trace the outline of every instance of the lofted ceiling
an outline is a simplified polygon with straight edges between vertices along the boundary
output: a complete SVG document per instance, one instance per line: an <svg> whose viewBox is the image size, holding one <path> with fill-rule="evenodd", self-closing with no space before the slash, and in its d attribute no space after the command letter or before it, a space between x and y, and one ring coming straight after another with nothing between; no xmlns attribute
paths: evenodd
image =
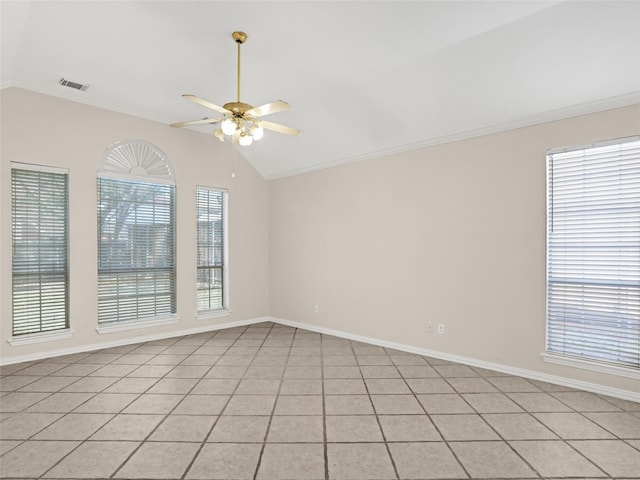
<svg viewBox="0 0 640 480"><path fill-rule="evenodd" d="M302 129L302 136L291 137L272 132L249 147L235 146L265 178L276 178L481 134L640 102L640 1L352 1L23 1L2 0L0 7L2 34L1 87L15 86L165 123L209 117L216 113L180 97L184 93L192 93L219 105L236 100L236 47L230 35L235 30L245 31L249 37L242 49L242 101L256 106L282 98L292 107L265 119ZM60 77L91 86L83 93L58 85ZM203 134L212 134L212 126L191 127Z"/></svg>

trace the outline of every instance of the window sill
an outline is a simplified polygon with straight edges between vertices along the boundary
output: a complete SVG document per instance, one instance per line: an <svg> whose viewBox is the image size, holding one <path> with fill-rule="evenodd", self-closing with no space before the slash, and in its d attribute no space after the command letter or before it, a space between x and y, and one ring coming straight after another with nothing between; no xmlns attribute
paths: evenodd
<svg viewBox="0 0 640 480"><path fill-rule="evenodd" d="M12 346L19 346L44 342L62 340L70 338L73 332L69 329L63 329L49 332L35 333L22 335L10 338L6 341Z"/></svg>
<svg viewBox="0 0 640 480"><path fill-rule="evenodd" d="M543 360L547 362L571 367L584 369L593 371L635 379L640 379L640 370L632 368L585 360L571 357L567 357L550 353L542 353Z"/></svg>
<svg viewBox="0 0 640 480"><path fill-rule="evenodd" d="M201 320L206 320L229 316L231 315L231 311L227 309L221 309L217 310L211 310L202 312L196 315L196 319L200 321Z"/></svg>
<svg viewBox="0 0 640 480"><path fill-rule="evenodd" d="M171 316L158 317L141 320L133 320L113 323L97 327L96 330L99 334L105 334L155 327L169 325L178 323L179 318L173 315Z"/></svg>

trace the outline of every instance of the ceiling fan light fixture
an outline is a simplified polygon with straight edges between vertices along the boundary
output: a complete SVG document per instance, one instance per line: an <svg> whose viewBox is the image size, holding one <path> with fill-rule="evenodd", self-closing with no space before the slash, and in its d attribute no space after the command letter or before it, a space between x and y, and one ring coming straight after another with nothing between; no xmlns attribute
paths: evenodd
<svg viewBox="0 0 640 480"><path fill-rule="evenodd" d="M231 118L226 118L221 124L220 126L223 133L227 135L233 135L237 128L236 122Z"/></svg>
<svg viewBox="0 0 640 480"><path fill-rule="evenodd" d="M253 138L254 141L257 141L263 138L264 134L264 128L259 125L255 125L251 128L250 129L250 133Z"/></svg>
<svg viewBox="0 0 640 480"><path fill-rule="evenodd" d="M248 146L252 144L253 142L253 137L245 132L245 131L241 132L238 142L240 146Z"/></svg>
<svg viewBox="0 0 640 480"><path fill-rule="evenodd" d="M224 134L221 129L217 128L215 129L214 130L214 135L220 142L224 142Z"/></svg>

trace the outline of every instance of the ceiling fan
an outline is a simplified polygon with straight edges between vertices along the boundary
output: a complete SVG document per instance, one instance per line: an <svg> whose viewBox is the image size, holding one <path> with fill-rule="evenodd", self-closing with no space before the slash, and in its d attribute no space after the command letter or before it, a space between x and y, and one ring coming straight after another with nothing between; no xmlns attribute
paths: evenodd
<svg viewBox="0 0 640 480"><path fill-rule="evenodd" d="M289 105L281 100L276 101L256 107L240 101L240 47L248 40L245 32L236 31L231 35L237 45L237 101L226 103L221 107L192 94L183 94L182 96L187 99L211 109L223 115L221 118L206 119L172 123L171 127L180 127L205 124L220 124L213 132L220 141L224 141L225 134L230 136L233 143L243 146L248 146L255 140L261 139L264 133L264 129L270 130L280 133L296 136L300 134L300 130L279 124L262 120L261 117L289 109Z"/></svg>

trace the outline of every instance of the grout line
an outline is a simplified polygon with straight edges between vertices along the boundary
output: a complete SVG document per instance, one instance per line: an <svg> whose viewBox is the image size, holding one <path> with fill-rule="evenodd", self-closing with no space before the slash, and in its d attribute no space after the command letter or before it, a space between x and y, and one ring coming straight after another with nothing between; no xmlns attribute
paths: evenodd
<svg viewBox="0 0 640 480"><path fill-rule="evenodd" d="M204 437L193 457L186 467L180 479L184 479L193 466L200 453L206 444L208 439L220 420L225 410L239 387L242 377L240 377L237 382L232 392L229 394L227 399L206 435ZM218 361L227 353L242 336L249 327L245 326L243 331L238 336L231 344L227 346L224 352L200 378L193 387L191 391L204 380L208 378L207 376L215 366L217 366ZM219 332L225 331L223 330L218 330L201 346L205 345L210 340L215 338ZM184 400L184 399L176 405L176 409ZM243 328L241 327L233 327L236 328Z"/></svg>
<svg viewBox="0 0 640 480"><path fill-rule="evenodd" d="M323 338L323 334L320 334L320 377L322 398L323 434L323 449L324 471L324 476L325 480L329 480L329 469L328 448L327 425L326 400L325 389L324 363L323 361L324 355Z"/></svg>
<svg viewBox="0 0 640 480"><path fill-rule="evenodd" d="M382 437L383 441L395 475L398 480L400 479L400 477L396 463L394 458L392 454L379 418L375 404L372 399L368 384L364 375L352 342L353 341L349 341L350 345L352 351L357 365L360 371L365 389L373 410L375 419ZM395 365L396 370L402 379L400 372Z"/></svg>
<svg viewBox="0 0 640 480"><path fill-rule="evenodd" d="M473 393L469 392L460 392L447 378L443 377L443 378L454 390L460 397L471 409L474 415L477 415L485 425L491 429L497 436L500 442L505 445L526 465L540 478L543 476L523 457L518 453L515 449L482 415L480 411L471 404L465 396ZM480 378L486 381L480 372L478 372L471 367L470 367L479 377L451 377L454 378ZM496 392L475 392L478 393L499 393L507 398L511 399L505 395L496 387L491 384L496 390ZM445 440L457 460L459 458L449 445L449 441ZM463 467L469 476L471 476L463 464ZM470 441L487 441L485 440L467 440Z"/></svg>
<svg viewBox="0 0 640 480"><path fill-rule="evenodd" d="M259 472L265 448L266 448L267 440L269 434L275 411L277 407L286 369L286 362L282 372L279 385L275 397L263 439L262 445L258 456L258 460L256 464L254 473L252 479L256 480ZM273 324L261 345L262 347L273 330ZM289 356L291 351L293 339L289 347ZM294 339L296 330L298 329L294 329ZM256 356L252 362L255 361Z"/></svg>
<svg viewBox="0 0 640 480"><path fill-rule="evenodd" d="M433 420L423 404L416 398L421 407L440 436L443 442L446 447L468 478L472 478L470 473L450 444L445 438L441 430ZM455 389L439 371L423 355L422 357L429 367L430 366L438 376L434 377L442 380L457 394L462 398L465 403L469 404ZM405 381L412 392L414 391L412 390L405 378ZM414 395L418 396L414 392Z"/></svg>
<svg viewBox="0 0 640 480"><path fill-rule="evenodd" d="M558 439L548 439L555 441L560 441L570 449L586 460L598 470L608 475L608 478L613 478L608 473L576 448L572 446L569 442L570 439L567 439L557 433L534 415L534 413L575 413L598 426L602 428L601 426L584 415L584 413L575 409L565 402L558 398L550 392L543 392L541 393L556 400L570 409L570 412L531 412L522 406L519 402L508 395L504 395L506 396L520 407L527 413L541 423L558 437ZM615 439L620 440L618 436L605 429L605 430L613 435ZM515 451L515 449L510 445L511 449ZM531 393L537 393L536 391Z"/></svg>

